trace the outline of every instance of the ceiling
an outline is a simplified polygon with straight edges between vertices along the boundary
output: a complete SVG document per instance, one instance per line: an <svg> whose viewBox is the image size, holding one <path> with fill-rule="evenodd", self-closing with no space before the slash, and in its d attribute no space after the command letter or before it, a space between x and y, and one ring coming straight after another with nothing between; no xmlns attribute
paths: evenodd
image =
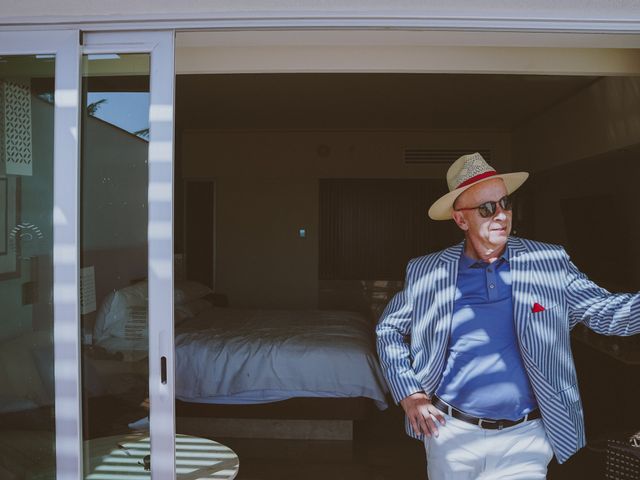
<svg viewBox="0 0 640 480"><path fill-rule="evenodd" d="M580 91L600 77L590 76L509 75L483 74L324 74L244 74L178 75L176 87L176 122L179 129L394 129L420 128L439 129L493 129L510 130Z"/></svg>

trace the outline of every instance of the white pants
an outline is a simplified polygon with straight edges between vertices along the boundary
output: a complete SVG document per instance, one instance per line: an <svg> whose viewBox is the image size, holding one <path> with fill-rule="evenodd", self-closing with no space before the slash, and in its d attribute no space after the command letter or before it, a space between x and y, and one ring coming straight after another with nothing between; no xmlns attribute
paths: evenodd
<svg viewBox="0 0 640 480"><path fill-rule="evenodd" d="M438 425L439 433L438 437L425 437L428 476L429 480L460 480L493 479L513 480L518 479L526 480L545 479L548 464L553 456L551 445L544 430L541 419L532 420L501 430L487 430L444 414L446 425Z"/></svg>

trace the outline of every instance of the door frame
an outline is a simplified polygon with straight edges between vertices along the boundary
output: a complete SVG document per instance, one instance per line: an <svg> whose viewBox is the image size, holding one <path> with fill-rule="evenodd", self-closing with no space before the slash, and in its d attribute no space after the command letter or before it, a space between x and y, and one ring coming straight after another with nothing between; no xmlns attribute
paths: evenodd
<svg viewBox="0 0 640 480"><path fill-rule="evenodd" d="M79 146L78 142L80 93L80 32L75 30L28 32L0 32L0 55L55 55L54 131L53 152L53 335L55 393L54 402L55 425L56 479L79 479L82 471L82 436L80 355L79 238Z"/></svg>
<svg viewBox="0 0 640 480"><path fill-rule="evenodd" d="M148 53L150 57L150 85L148 171L148 310L150 429L152 478L175 479L175 398L174 375L174 334L173 319L174 305L173 282L173 221L174 157L174 30L141 32L90 32L84 34L82 54L107 54Z"/></svg>
<svg viewBox="0 0 640 480"><path fill-rule="evenodd" d="M149 307L149 332L149 389L151 404L151 453L157 460L152 463L152 475L156 478L175 478L175 413L173 342L173 177L174 100L174 31L80 33L78 29L47 31L0 31L0 55L55 55L54 135L53 158L53 286L56 479L75 480L83 477L80 286L80 137L81 73L82 55L92 53L150 53L150 98L149 121L148 249Z"/></svg>
<svg viewBox="0 0 640 480"><path fill-rule="evenodd" d="M248 36L264 28L283 31L323 29L328 39L337 32L388 31L427 31L435 45L448 36L473 37L472 45L491 44L505 36L521 46L533 45L586 47L598 49L615 48L640 49L640 22L568 20L554 21L493 18L471 19L459 17L446 19L399 17L302 17L253 16L249 13L226 18L210 16L202 19L170 18L123 22L122 16L104 17L79 21L69 18L52 18L50 24L29 20L0 24L0 55L56 54L54 134L54 347L56 391L56 441L57 479L74 480L82 475L82 447L80 357L79 252L79 195L80 69L82 53L151 52L151 95L149 161L149 300L150 379L152 454L154 458L152 474L157 478L175 478L175 446L173 292L173 201L174 90L175 78L174 51L176 29L198 31L222 31L230 29ZM166 383L161 382L161 357L166 359ZM84 46L80 46L80 30L84 30Z"/></svg>

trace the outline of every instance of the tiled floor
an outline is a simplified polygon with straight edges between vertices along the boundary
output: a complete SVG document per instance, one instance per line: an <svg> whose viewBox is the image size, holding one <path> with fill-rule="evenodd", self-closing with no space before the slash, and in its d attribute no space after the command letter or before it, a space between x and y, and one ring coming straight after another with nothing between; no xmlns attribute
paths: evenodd
<svg viewBox="0 0 640 480"><path fill-rule="evenodd" d="M425 454L421 443L407 437L404 432L402 410L397 406L382 412L374 410L368 420L355 423L353 442L327 441L299 441L214 438L235 450L240 459L239 480L268 480L365 479L369 480L426 479ZM638 366L626 367L579 345L574 345L574 350L585 413L588 436L602 436L605 432L640 428L640 414L636 404L640 394L640 385L630 379L639 379ZM104 398L93 399L84 412L91 420L84 423L90 437L109 435L127 430L127 423L145 415L146 411L138 406L139 400ZM562 466L552 460L548 475L548 480L600 480L605 478L604 454L584 448Z"/></svg>
<svg viewBox="0 0 640 480"><path fill-rule="evenodd" d="M305 480L326 479L369 479L373 480L398 479L426 479L425 453L420 443L404 435L402 411L397 406L383 412L374 411L369 421L356 423L354 442L321 442L224 439L240 456L240 480L299 479ZM640 430L640 411L637 407L637 400L640 396L640 382L633 380L639 378L640 365L625 365L574 341L573 347L585 415L587 435L591 442L595 437L611 438L607 433ZM566 463L559 466L554 459L549 466L548 480L601 480L605 478L605 454L584 447Z"/></svg>
<svg viewBox="0 0 640 480"><path fill-rule="evenodd" d="M217 437L213 439L229 446L239 455L240 463L239 480L297 480L342 479L365 480L426 479L425 453L422 444L406 436L404 432L403 413L399 407L393 406L384 412L373 410L366 421L355 422L353 441L318 441L241 439ZM559 465L553 461L549 468L548 480L600 480L604 478L604 455L587 449L583 449L565 464ZM131 406L123 403L120 407L110 398L102 404L95 403L94 408L102 413L113 409L112 415L98 415L89 423L93 436L102 436L127 431L127 422L144 415L143 410L131 412ZM127 412L117 421L112 420L119 409Z"/></svg>
<svg viewBox="0 0 640 480"><path fill-rule="evenodd" d="M376 480L415 479L426 480L425 454L421 444L405 436L402 427L402 412L397 408L384 412L376 412L370 421L356 424L354 442L228 439L216 439L233 448L240 458L239 480L282 480L287 479L306 480L333 479ZM603 459L600 455L584 449L564 465L550 464L548 480L578 479L583 480L600 480L604 478Z"/></svg>

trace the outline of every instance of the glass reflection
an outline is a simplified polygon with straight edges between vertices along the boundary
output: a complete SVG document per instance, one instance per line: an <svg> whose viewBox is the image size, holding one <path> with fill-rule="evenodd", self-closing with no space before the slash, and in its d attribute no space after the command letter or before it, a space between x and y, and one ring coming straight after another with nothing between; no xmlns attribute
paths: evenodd
<svg viewBox="0 0 640 480"><path fill-rule="evenodd" d="M52 266L54 75L55 58L51 56L0 56L0 308L2 312L0 324L0 437L0 478L55 478L54 372L52 294L53 270Z"/></svg>
<svg viewBox="0 0 640 480"><path fill-rule="evenodd" d="M101 455L103 443L115 435L127 435L136 429L148 434L148 422L133 422L147 416L148 352L147 222L149 95L149 54L128 54L124 55L90 55L83 58L83 96L81 181L81 264L85 285L95 291L95 302L82 302L83 353L82 357L85 473L90 478L103 478L105 470L97 471L91 467L96 457ZM117 478L133 478L127 466L123 465ZM122 456L128 449L115 454Z"/></svg>

